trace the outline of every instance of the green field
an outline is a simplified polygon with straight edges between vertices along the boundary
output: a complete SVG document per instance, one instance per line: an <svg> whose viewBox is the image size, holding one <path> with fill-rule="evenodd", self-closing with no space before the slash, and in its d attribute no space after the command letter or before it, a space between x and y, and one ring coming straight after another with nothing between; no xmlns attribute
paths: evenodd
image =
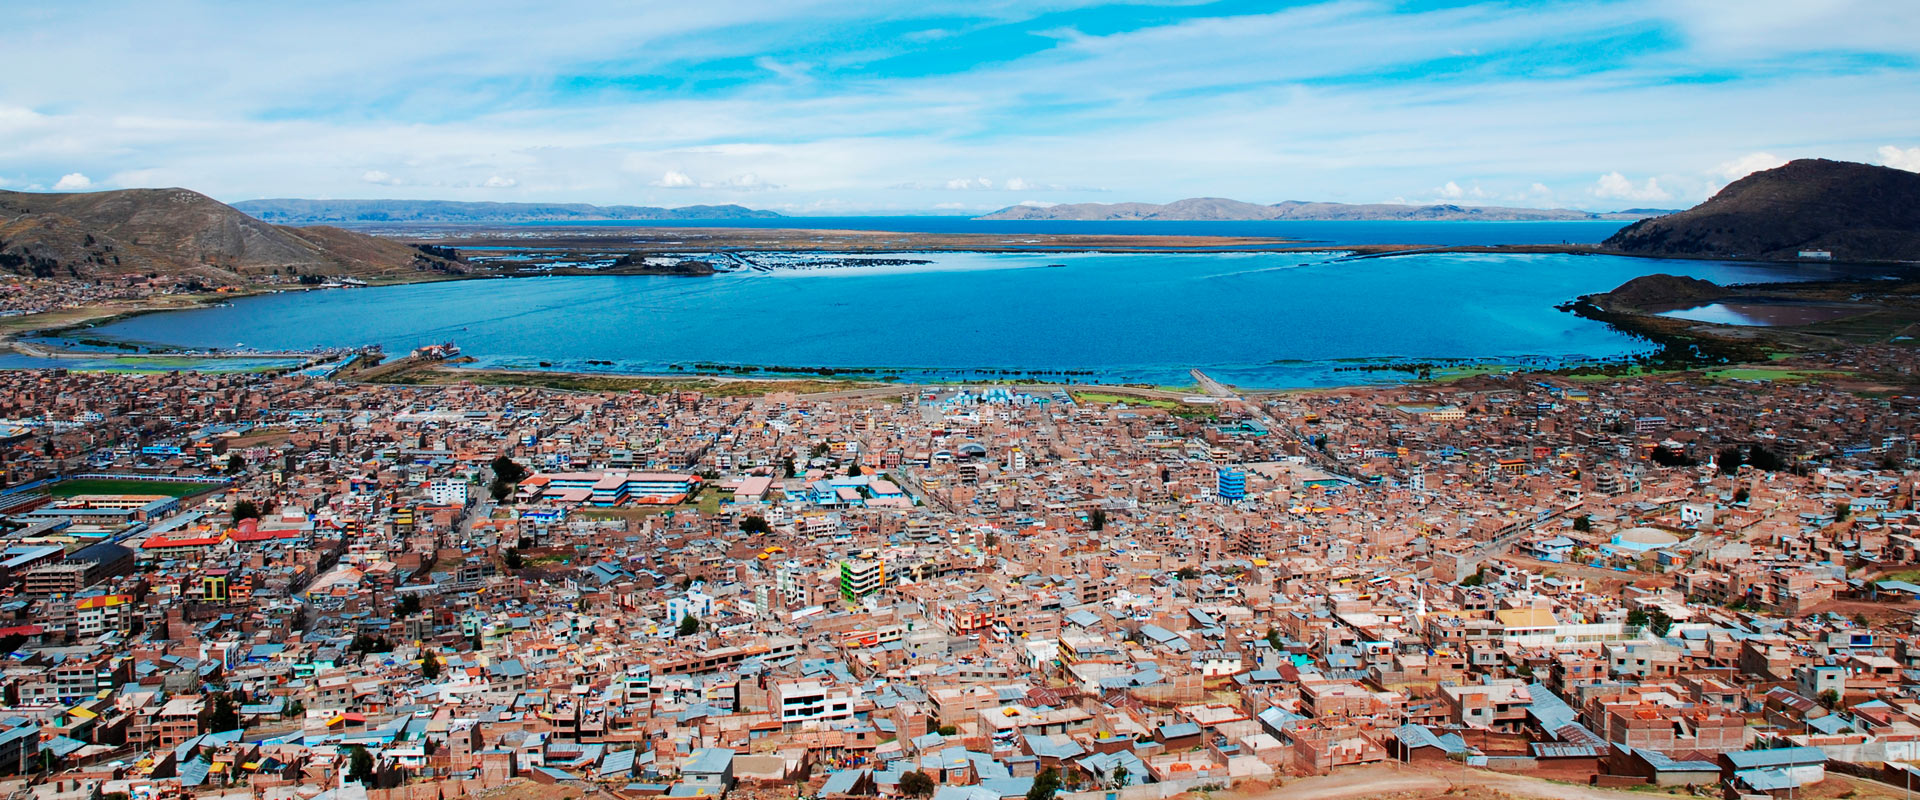
<svg viewBox="0 0 1920 800"><path fill-rule="evenodd" d="M106 479L74 479L57 483L47 490L50 495L57 497L70 497L78 495L113 494L166 495L176 497L184 497L213 487L218 484L190 482L124 480Z"/></svg>
<svg viewBox="0 0 1920 800"><path fill-rule="evenodd" d="M1802 381L1823 378L1845 377L1845 373L1829 371L1809 370L1799 370L1762 367L1764 368L1729 368L1706 371L1703 375L1710 379L1720 379L1762 381Z"/></svg>

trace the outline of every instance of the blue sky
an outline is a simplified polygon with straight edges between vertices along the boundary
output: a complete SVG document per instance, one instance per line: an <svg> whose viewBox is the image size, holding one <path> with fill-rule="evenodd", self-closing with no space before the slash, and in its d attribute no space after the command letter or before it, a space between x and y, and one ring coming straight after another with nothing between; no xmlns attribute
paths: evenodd
<svg viewBox="0 0 1920 800"><path fill-rule="evenodd" d="M1608 208L1690 206L1741 174L1810 155L1920 169L1920 6L1908 0L1642 0L1531 3L1393 2L817 2L813 0L703 0L699 2L110 2L13 0L0 42L13 67L0 86L0 188L42 190L185 185L228 201L262 197L387 197L653 204L734 203L792 213L974 213L1019 203L1153 201L1212 195L1267 203L1290 199Z"/></svg>

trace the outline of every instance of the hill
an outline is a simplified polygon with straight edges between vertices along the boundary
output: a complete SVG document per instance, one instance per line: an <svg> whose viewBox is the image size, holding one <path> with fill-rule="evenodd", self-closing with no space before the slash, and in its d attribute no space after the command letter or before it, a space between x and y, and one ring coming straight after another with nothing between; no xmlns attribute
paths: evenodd
<svg viewBox="0 0 1920 800"><path fill-rule="evenodd" d="M408 223L487 223L566 222L612 220L697 220L779 218L778 213L732 205L698 205L675 208L636 206L598 206L587 204L560 204L358 199L354 200L265 199L238 202L233 207L265 221L288 225Z"/></svg>
<svg viewBox="0 0 1920 800"><path fill-rule="evenodd" d="M1602 302L1607 309L1638 311L1669 308L1708 302L1726 297L1730 291L1709 281L1690 277L1665 274L1655 274L1634 278L1609 292L1594 296L1594 300Z"/></svg>
<svg viewBox="0 0 1920 800"><path fill-rule="evenodd" d="M1249 221L1272 220L1320 221L1526 221L1635 219L1668 212L1657 209L1636 209L1612 213L1597 213L1565 209L1534 209L1486 206L1369 204L1287 201L1268 206L1221 198L1191 198L1166 204L1134 203L1101 204L1089 203L1049 206L1012 206L978 218L986 220L1067 220L1112 221L1151 220L1174 221Z"/></svg>
<svg viewBox="0 0 1920 800"><path fill-rule="evenodd" d="M1825 250L1837 261L1920 261L1920 174L1885 167L1820 159L1806 159L1752 174L1726 186L1707 201L1687 211L1631 224L1602 243L1602 247L1635 255L1679 255L1793 260L1803 250Z"/></svg>
<svg viewBox="0 0 1920 800"><path fill-rule="evenodd" d="M254 280L269 275L353 276L367 278L410 276L421 271L459 271L459 265L401 243L335 228L287 228L263 222L204 195L184 189L173 188L74 193L28 193L0 191L0 273L93 279L117 275L158 274L225 282Z"/></svg>

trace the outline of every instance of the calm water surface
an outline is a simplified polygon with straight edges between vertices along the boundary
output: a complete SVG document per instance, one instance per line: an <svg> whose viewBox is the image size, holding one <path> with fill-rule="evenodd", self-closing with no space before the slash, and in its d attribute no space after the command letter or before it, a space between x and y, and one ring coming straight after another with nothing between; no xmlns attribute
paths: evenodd
<svg viewBox="0 0 1920 800"><path fill-rule="evenodd" d="M469 281L366 289L294 292L237 300L232 306L140 316L89 332L89 336L172 345L276 350L380 344L393 354L430 342L454 340L483 367L653 373L700 362L763 366L909 369L906 379L970 379L1011 373L1085 371L1076 381L1187 383L1195 366L1224 381L1252 387L1324 386L1406 376L1343 370L1362 360L1481 359L1505 363L1549 364L1641 353L1647 344L1553 307L1578 295L1608 290L1636 276L1663 271L1728 283L1818 278L1805 267L1560 255L1440 254L1344 261L1317 254L930 254L930 265L724 274L706 278L592 276Z"/></svg>

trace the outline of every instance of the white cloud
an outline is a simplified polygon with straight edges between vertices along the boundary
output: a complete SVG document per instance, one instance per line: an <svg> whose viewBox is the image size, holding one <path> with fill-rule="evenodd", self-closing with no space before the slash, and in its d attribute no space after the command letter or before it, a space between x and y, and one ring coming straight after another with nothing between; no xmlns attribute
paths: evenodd
<svg viewBox="0 0 1920 800"><path fill-rule="evenodd" d="M1785 164L1787 160L1766 152L1755 152L1725 163L1715 169L1714 173L1729 183L1756 172L1775 168Z"/></svg>
<svg viewBox="0 0 1920 800"><path fill-rule="evenodd" d="M1453 181L1449 181L1437 190L1439 195L1446 198L1459 198L1463 195L1463 191L1459 185Z"/></svg>
<svg viewBox="0 0 1920 800"><path fill-rule="evenodd" d="M1011 191L1028 191L1037 188L1022 178L1015 177L1007 180L1004 185L1005 189Z"/></svg>
<svg viewBox="0 0 1920 800"><path fill-rule="evenodd" d="M518 179L495 175L488 178L482 185L485 188L511 188L518 185Z"/></svg>
<svg viewBox="0 0 1920 800"><path fill-rule="evenodd" d="M947 180L946 189L957 190L992 189L995 183L989 178L983 176L978 178L964 178Z"/></svg>
<svg viewBox="0 0 1920 800"><path fill-rule="evenodd" d="M1638 201L1659 200L1670 200L1673 196L1659 185L1656 178L1648 178L1644 184L1636 185L1628 178L1616 170L1600 176L1590 191L1594 196L1604 199L1618 199Z"/></svg>
<svg viewBox="0 0 1920 800"><path fill-rule="evenodd" d="M1890 145L1879 148L1878 153L1881 165L1909 171L1920 172L1920 147L1916 147L1904 149Z"/></svg>
<svg viewBox="0 0 1920 800"><path fill-rule="evenodd" d="M685 173L674 170L668 170L660 178L650 184L654 186L666 188L693 188L698 183Z"/></svg>
<svg viewBox="0 0 1920 800"><path fill-rule="evenodd" d="M87 189L93 185L92 180L82 173L75 172L62 176L54 186L54 191L79 191Z"/></svg>
<svg viewBox="0 0 1920 800"><path fill-rule="evenodd" d="M1046 201L1032 200L1023 200L1015 205L1021 206L1041 208L1046 208L1058 205L1058 203Z"/></svg>
<svg viewBox="0 0 1920 800"><path fill-rule="evenodd" d="M402 184L401 180L382 170L366 170L361 177L361 181L366 183L382 185L396 186Z"/></svg>

